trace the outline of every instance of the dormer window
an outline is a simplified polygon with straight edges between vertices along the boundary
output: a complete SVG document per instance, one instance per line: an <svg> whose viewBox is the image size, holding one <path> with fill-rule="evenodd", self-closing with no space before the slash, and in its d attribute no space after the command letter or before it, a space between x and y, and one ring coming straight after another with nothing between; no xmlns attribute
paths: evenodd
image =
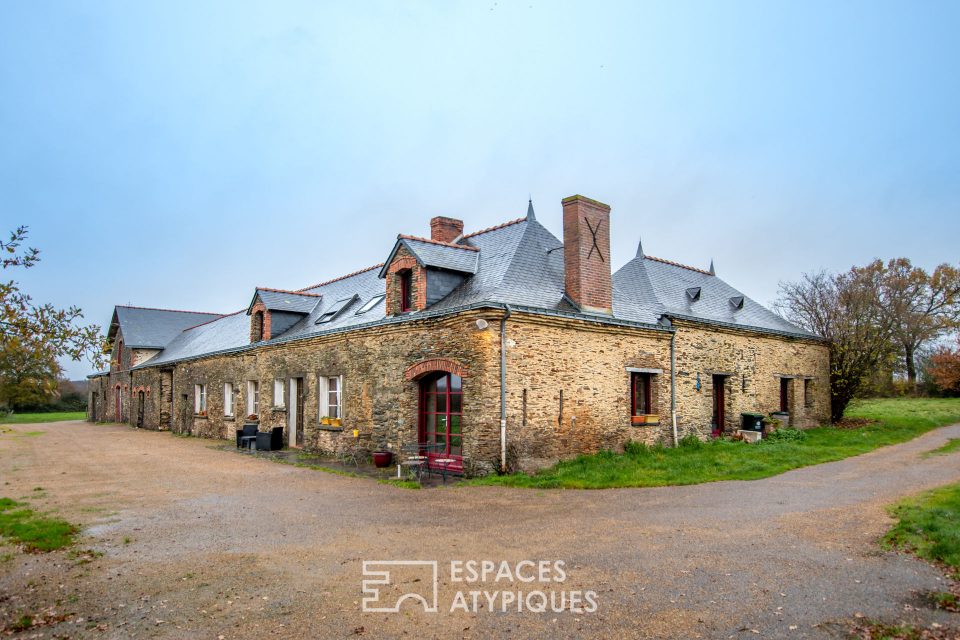
<svg viewBox="0 0 960 640"><path fill-rule="evenodd" d="M264 340L264 311L258 310L252 314L251 323L251 332L252 342L258 342Z"/></svg>
<svg viewBox="0 0 960 640"><path fill-rule="evenodd" d="M397 273L400 283L400 312L404 313L412 310L412 270L404 270Z"/></svg>

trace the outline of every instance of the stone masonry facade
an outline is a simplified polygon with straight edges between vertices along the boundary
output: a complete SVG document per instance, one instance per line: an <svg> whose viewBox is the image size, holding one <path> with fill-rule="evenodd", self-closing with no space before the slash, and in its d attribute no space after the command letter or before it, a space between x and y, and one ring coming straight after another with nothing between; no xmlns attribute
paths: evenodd
<svg viewBox="0 0 960 640"><path fill-rule="evenodd" d="M530 281L541 279L558 241L534 221L531 204L528 217L464 237L461 220L433 218L430 240L401 235L381 276L369 269L301 291L266 290L278 295L266 300L256 296L246 315L232 314L184 328L181 333L224 322L248 334L234 346L163 360L164 349L125 347L122 322L116 322L110 371L90 377L90 419L232 441L244 423L256 422L261 433L280 427L287 445L330 454L357 443L355 433L366 447L400 451L402 447L422 440L428 382L448 373L462 381L462 469L467 475L498 471L504 451L510 469L534 469L577 454L622 449L628 441L671 444L675 436L671 416L671 397L676 401L676 437L732 434L740 427L741 413L788 411L790 427L805 428L825 423L829 415L829 363L826 343L791 327L766 329L663 313L657 321L615 317L610 259L610 206L578 195L562 201L564 231L562 275L544 287L564 298L552 309L486 301L438 311L427 306L427 281L442 269L464 269L456 276L465 280L484 270L482 259L503 260L500 249L474 240L483 234L528 233L539 234L522 264L533 264ZM702 294L731 305L729 314L741 313L743 298L708 272L644 256L641 249L632 265L680 279L687 288L681 303L692 309ZM323 409L334 378L339 395L338 423L323 424ZM646 381L643 416L632 416L632 380ZM326 286L353 278L364 297L350 289L324 293ZM408 275L411 310L400 312L401 279ZM271 309L307 318L298 325L271 317ZM321 327L287 340L281 334L294 326ZM411 238L431 250L421 255L402 239ZM344 324L336 324L339 312L356 300ZM504 404L501 408L501 359L505 362ZM757 309L752 321L776 323ZM506 446L501 439L501 410L505 414ZM362 315L382 304L379 316ZM462 257L477 255L477 267ZM275 403L275 384L284 391ZM647 275L626 281L650 281ZM298 397L284 394L298 388ZM676 368L671 371L671 346Z"/></svg>

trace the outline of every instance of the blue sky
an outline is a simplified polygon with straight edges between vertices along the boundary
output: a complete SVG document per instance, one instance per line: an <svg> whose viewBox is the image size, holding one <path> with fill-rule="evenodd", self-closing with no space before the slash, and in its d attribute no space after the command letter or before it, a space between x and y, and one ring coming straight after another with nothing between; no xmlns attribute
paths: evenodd
<svg viewBox="0 0 960 640"><path fill-rule="evenodd" d="M381 262L399 232L426 235L431 215L459 216L471 231L524 215L530 194L540 221L560 237L560 198L577 192L612 204L613 266L631 258L641 235L647 253L703 267L714 258L719 276L764 303L775 298L778 283L809 271L904 255L927 267L960 259L960 83L958 79L960 3L950 2L498 2L8 2L0 10L0 219L4 229L27 223L44 262L19 278L37 300L83 307L89 320L106 326L114 303L229 312L245 306L255 285L296 288ZM89 373L87 366L70 364L71 378Z"/></svg>

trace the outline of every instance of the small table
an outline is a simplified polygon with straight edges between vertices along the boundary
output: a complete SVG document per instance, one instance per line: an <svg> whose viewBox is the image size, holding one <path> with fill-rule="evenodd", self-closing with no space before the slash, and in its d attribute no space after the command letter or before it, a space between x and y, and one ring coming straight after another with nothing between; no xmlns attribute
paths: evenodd
<svg viewBox="0 0 960 640"><path fill-rule="evenodd" d="M422 484L423 472L427 465L427 458L424 456L410 456L399 464L409 467L412 473L414 473L419 483Z"/></svg>
<svg viewBox="0 0 960 640"><path fill-rule="evenodd" d="M446 482L447 472L449 465L457 461L451 458L436 458L432 460L432 462L439 465L442 465L442 471L443 484L445 485Z"/></svg>

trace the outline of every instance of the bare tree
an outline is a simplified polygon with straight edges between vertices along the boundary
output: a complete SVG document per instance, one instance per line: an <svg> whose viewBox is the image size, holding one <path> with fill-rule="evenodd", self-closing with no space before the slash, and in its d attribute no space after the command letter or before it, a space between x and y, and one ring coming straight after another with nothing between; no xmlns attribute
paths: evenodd
<svg viewBox="0 0 960 640"><path fill-rule="evenodd" d="M877 260L872 266L882 268L879 292L884 311L888 313L893 339L900 353L900 360L911 388L915 390L917 378L917 354L922 347L936 340L958 326L960 315L960 270L948 264L940 264L930 275L921 267L914 267L908 258L897 258L889 261L885 267Z"/></svg>
<svg viewBox="0 0 960 640"><path fill-rule="evenodd" d="M891 342L890 315L884 312L878 293L883 271L883 263L876 262L864 267L855 267L845 273L835 275L824 272L805 274L798 283L781 283L779 297L774 307L788 320L829 340L830 354L831 419L835 422L841 419L847 406L874 370L891 357Z"/></svg>

